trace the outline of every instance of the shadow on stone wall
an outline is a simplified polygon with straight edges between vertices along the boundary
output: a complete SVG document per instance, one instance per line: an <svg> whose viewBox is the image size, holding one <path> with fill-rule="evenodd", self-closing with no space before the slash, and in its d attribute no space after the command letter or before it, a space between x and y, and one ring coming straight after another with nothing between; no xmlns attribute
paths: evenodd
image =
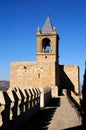
<svg viewBox="0 0 86 130"><path fill-rule="evenodd" d="M73 106L73 103L76 108L78 115L81 116L81 112L80 103L78 103L78 102L75 98L75 97L79 98L77 99L80 100L80 94L75 91L75 86L74 85L67 75L64 71L64 70L63 66L64 68L63 64L60 69L61 72L59 73L61 73L60 78L60 84L58 92L59 96L64 95L64 90L65 92L65 93L69 101ZM73 96L72 94L73 92Z"/></svg>
<svg viewBox="0 0 86 130"><path fill-rule="evenodd" d="M79 95L75 90L75 87L73 83L71 81L67 75L64 71L64 68L63 67L65 66L61 65L60 68L60 80L59 93L58 91L59 95L60 95L64 94L62 93L64 89L68 91L66 91L67 93L67 95L71 96L71 92L73 92L76 96L80 96Z"/></svg>
<svg viewBox="0 0 86 130"><path fill-rule="evenodd" d="M66 74L63 69L63 66L61 66L61 73L60 77L61 75L60 79L62 80L60 80L59 95L63 95L63 90L66 89L66 93L69 100L70 101L75 105L77 111L82 118L82 125L77 127L71 128L68 129L77 129L81 128L82 129L86 129L86 62L85 64L85 72L83 78L84 76L83 82L82 91L81 95L76 92L75 89L74 85L73 84ZM79 96L80 97L81 96L80 100L80 104L78 104L76 100L75 101L74 97L72 97L71 92L73 92L75 96Z"/></svg>

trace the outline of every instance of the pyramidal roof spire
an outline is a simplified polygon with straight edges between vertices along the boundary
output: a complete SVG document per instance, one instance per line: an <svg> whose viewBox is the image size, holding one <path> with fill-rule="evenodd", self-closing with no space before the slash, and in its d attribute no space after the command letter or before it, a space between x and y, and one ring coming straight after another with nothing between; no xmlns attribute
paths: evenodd
<svg viewBox="0 0 86 130"><path fill-rule="evenodd" d="M50 21L50 17L48 16L44 25L42 29L42 34L48 34L52 33L53 29L52 25Z"/></svg>

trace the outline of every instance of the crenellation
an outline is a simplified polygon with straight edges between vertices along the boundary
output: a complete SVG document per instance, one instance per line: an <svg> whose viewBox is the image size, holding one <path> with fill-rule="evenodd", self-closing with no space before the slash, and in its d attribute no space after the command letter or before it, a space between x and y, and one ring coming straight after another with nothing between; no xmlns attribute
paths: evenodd
<svg viewBox="0 0 86 130"><path fill-rule="evenodd" d="M16 130L20 129L20 128L26 121L30 119L39 111L42 106L43 108L50 99L51 97L51 88L49 87L43 88L41 89L37 88L33 88L31 87L28 89L18 87L16 88L9 88L8 91L0 92L0 128L4 130L10 129L8 130L16 129ZM42 102L43 100L43 104L41 104ZM46 99L48 100L45 100Z"/></svg>

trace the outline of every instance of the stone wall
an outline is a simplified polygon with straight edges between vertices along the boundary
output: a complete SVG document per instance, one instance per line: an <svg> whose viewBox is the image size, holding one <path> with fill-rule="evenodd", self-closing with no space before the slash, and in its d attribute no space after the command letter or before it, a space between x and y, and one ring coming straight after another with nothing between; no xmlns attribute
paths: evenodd
<svg viewBox="0 0 86 130"><path fill-rule="evenodd" d="M79 81L79 66L75 65L61 65L60 68L60 85L61 87L59 88L67 90L67 94L69 94L71 96L79 103L79 99L80 89L79 91L80 87L79 84L80 86Z"/></svg>
<svg viewBox="0 0 86 130"><path fill-rule="evenodd" d="M70 92L71 92L71 94L76 101L79 102L79 71L79 67L74 65L57 65L56 63L50 62L12 62L11 65L10 82L10 87L12 88L21 86L19 87L23 88L23 87L27 88L34 87L32 88L41 87L51 87L52 89L52 97L57 97L59 92L56 91L58 91L62 89L64 89ZM58 89L59 87L59 90Z"/></svg>
<svg viewBox="0 0 86 130"><path fill-rule="evenodd" d="M38 54L37 55L37 61L39 62L43 62L43 61L47 62L54 61L54 63L56 59L56 55L54 55L51 53L52 54L48 53L50 54L46 53L40 53Z"/></svg>
<svg viewBox="0 0 86 130"><path fill-rule="evenodd" d="M65 75L69 78L70 82L75 86L73 90L77 93L79 93L79 76L78 78L79 74L79 67L74 65L64 65L64 71Z"/></svg>
<svg viewBox="0 0 86 130"><path fill-rule="evenodd" d="M43 86L47 87L52 86L54 85L55 87L55 64L54 64L51 62L12 62L11 65L10 81L10 86L11 88L20 86L22 88L24 86L26 87L24 88L33 87L33 88L40 87L45 87Z"/></svg>

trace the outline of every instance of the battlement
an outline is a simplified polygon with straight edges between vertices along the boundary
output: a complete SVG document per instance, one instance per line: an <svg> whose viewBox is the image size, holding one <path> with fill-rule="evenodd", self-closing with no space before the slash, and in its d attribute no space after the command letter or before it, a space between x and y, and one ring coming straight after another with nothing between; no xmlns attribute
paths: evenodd
<svg viewBox="0 0 86 130"><path fill-rule="evenodd" d="M43 89L36 88L32 88L26 89L16 88L10 89L7 91L1 91L0 94L0 128L3 128L5 130L9 129L10 130L14 129L16 130L28 120L32 118L40 109L41 107L43 108L51 98L51 89L48 87L47 87Z"/></svg>

